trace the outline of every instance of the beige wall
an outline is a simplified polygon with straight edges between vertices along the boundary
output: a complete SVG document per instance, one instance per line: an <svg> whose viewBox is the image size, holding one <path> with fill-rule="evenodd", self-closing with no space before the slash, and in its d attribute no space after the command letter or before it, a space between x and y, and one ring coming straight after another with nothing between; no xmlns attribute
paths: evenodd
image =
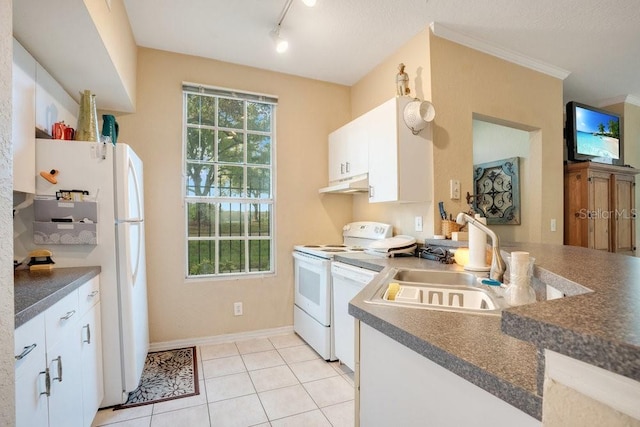
<svg viewBox="0 0 640 427"><path fill-rule="evenodd" d="M410 79L409 86L412 95L423 100L431 100L431 73L429 57L429 29L426 28L410 40L397 51L372 70L351 88L351 115L355 118L394 97L396 93L395 77L398 71L398 64L404 63ZM367 194L358 194L353 196L353 219L379 221L394 225L394 234L405 234L413 236L420 240L433 236L433 200L425 203L381 203L369 204ZM414 228L414 216L422 216L424 225L423 232L416 232ZM421 136L427 135L430 140L431 129L427 128L421 132ZM438 109L436 105L436 119L438 115Z"/></svg>
<svg viewBox="0 0 640 427"><path fill-rule="evenodd" d="M318 189L327 185L327 133L349 121L349 87L200 58L141 48L138 54L137 110L135 114L119 116L120 141L130 144L143 159L145 170L145 198L150 329L152 343L272 328L292 325L293 285L292 248L294 244L323 243L341 240L341 227L352 218L351 198L341 195L318 195ZM182 96L181 85L183 81L274 95L278 96L276 158L277 177L276 188L276 275L251 279L185 282L185 222L182 201ZM236 300L244 302L244 316L233 317L233 304Z"/></svg>
<svg viewBox="0 0 640 427"><path fill-rule="evenodd" d="M13 241L12 237L13 227L11 219L13 181L12 176L11 119L12 111L12 0L0 0L0 179L0 425L5 426L15 425L14 372L14 312L13 275L10 265L13 255Z"/></svg>
<svg viewBox="0 0 640 427"><path fill-rule="evenodd" d="M440 222L436 202L444 200L446 211L453 213L469 210L465 198L455 202L449 199L449 179L461 180L461 194L472 193L473 139L473 117L529 132L530 140L530 157L529 176L533 178L527 187L530 221L521 232L511 232L508 237L517 240L562 243L563 229L563 192L562 187L563 167L563 122L562 81L434 36L426 28L351 88L351 111L354 118L395 95L394 76L401 61L407 66L412 94L433 102L436 110L436 117L430 128L433 134L434 163L433 167L434 183L432 200L427 203L405 204L369 204L366 195L354 195L354 219L383 221L393 224L395 234L410 234L420 239L440 233ZM424 232L414 232L414 217L420 215L424 220ZM550 232L550 222L553 217L557 222L557 232Z"/></svg>
<svg viewBox="0 0 640 427"><path fill-rule="evenodd" d="M532 223L529 233L529 240L536 242L562 243L563 229L563 120L562 81L432 35L430 41L432 88L432 100L436 109L434 136L434 201L444 200L447 212L467 211L468 207L464 198L457 202L449 200L448 180L455 178L461 180L461 194L472 193L472 156L473 128L472 123L474 115L513 127L528 131L532 134L530 175L536 178L529 183ZM557 232L551 232L549 227L551 218L557 219ZM439 228L439 220L434 227Z"/></svg>

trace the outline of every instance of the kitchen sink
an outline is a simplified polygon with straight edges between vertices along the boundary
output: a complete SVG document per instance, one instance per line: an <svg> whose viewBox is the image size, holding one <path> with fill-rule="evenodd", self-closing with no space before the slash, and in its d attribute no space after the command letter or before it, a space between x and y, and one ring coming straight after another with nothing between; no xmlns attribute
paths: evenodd
<svg viewBox="0 0 640 427"><path fill-rule="evenodd" d="M396 271L392 278L393 281L403 282L424 283L446 285L473 286L476 284L477 280L476 276L470 273L451 271L425 270L420 269L396 269Z"/></svg>
<svg viewBox="0 0 640 427"><path fill-rule="evenodd" d="M487 286L477 286L477 278L473 274L461 272L413 269L401 269L393 268L380 280L380 284L370 298L365 299L366 303L409 308L480 314L499 315L506 304L503 297L495 290Z"/></svg>

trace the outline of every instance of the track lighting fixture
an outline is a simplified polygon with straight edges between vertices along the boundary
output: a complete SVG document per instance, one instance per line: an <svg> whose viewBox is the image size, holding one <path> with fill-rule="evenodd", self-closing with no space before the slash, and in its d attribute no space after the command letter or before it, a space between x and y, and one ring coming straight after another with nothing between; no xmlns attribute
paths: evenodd
<svg viewBox="0 0 640 427"><path fill-rule="evenodd" d="M271 36L274 41L276 47L276 51L279 53L284 53L288 48L288 41L281 36L280 35L280 25L277 25L271 33Z"/></svg>
<svg viewBox="0 0 640 427"><path fill-rule="evenodd" d="M288 41L282 37L280 33L282 24L294 0L286 0L286 1L280 14L279 19L276 25L270 34L271 38L273 39L278 53L284 53L288 48ZM316 0L301 0L307 7L312 7L316 4Z"/></svg>

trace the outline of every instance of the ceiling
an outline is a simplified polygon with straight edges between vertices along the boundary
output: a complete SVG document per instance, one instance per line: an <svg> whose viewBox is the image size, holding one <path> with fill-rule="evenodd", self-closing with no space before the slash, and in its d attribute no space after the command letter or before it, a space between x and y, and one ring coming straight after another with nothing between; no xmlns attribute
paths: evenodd
<svg viewBox="0 0 640 427"><path fill-rule="evenodd" d="M640 8L636 0L376 0L318 0L315 7L309 8L299 0L294 0L282 25L281 35L289 40L289 50L283 54L276 53L269 33L276 25L286 0L124 0L137 44L141 46L199 56L351 86L432 22L438 35L525 65L564 79L564 98L598 106L625 101L640 105Z"/></svg>

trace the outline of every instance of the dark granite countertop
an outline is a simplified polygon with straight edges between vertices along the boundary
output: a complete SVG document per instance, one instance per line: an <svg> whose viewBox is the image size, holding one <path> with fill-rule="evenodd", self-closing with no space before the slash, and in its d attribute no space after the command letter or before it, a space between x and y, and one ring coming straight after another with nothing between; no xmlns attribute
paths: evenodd
<svg viewBox="0 0 640 427"><path fill-rule="evenodd" d="M374 281L352 300L349 309L350 314L408 347L536 418L541 420L542 406L541 388L544 369L543 349L547 348L640 381L640 276L640 259L582 248L558 245L524 243L503 245L503 251L526 250L536 258L534 274L541 281L565 293L568 297L507 309L498 317L366 304L363 299L380 284ZM388 258L336 256L336 260L378 271L388 267L398 267L463 270L460 266L443 264L417 258Z"/></svg>
<svg viewBox="0 0 640 427"><path fill-rule="evenodd" d="M45 310L70 293L100 273L102 267L96 266L90 267L56 268L49 271L40 271L18 270L14 272L15 329Z"/></svg>

